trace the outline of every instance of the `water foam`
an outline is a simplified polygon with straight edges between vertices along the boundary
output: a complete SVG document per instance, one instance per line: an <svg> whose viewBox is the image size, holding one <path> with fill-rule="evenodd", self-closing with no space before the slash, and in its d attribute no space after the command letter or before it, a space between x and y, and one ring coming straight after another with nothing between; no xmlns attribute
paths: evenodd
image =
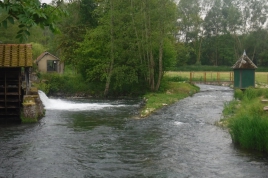
<svg viewBox="0 0 268 178"><path fill-rule="evenodd" d="M97 110L109 107L117 107L122 105L112 105L108 103L78 103L64 100L60 99L52 99L48 98L44 92L40 90L38 92L41 100L43 104L47 110L69 110L74 111L93 110Z"/></svg>

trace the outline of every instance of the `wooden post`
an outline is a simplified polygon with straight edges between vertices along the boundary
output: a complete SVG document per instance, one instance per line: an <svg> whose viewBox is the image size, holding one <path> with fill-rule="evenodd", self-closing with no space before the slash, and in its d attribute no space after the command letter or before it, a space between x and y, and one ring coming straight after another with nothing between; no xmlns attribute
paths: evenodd
<svg viewBox="0 0 268 178"><path fill-rule="evenodd" d="M192 83L192 72L190 72L190 83Z"/></svg>
<svg viewBox="0 0 268 178"><path fill-rule="evenodd" d="M206 85L206 72L204 72L204 82Z"/></svg>
<svg viewBox="0 0 268 178"><path fill-rule="evenodd" d="M213 81L212 78L212 71L211 74L211 81Z"/></svg>

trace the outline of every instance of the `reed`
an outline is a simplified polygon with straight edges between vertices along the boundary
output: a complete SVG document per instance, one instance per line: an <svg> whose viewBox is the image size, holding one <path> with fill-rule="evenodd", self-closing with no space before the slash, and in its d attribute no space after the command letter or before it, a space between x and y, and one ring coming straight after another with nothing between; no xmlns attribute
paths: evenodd
<svg viewBox="0 0 268 178"><path fill-rule="evenodd" d="M249 88L244 91L239 90L235 90L234 97L235 95L235 99L229 103L225 105L223 113L224 117L228 117L228 126L232 139L235 144L239 145L243 148L251 150L256 150L264 152L268 152L268 113L262 109L266 105L260 100L267 97L268 89L259 89Z"/></svg>
<svg viewBox="0 0 268 178"><path fill-rule="evenodd" d="M249 115L245 113L244 113L230 120L229 124L230 132L233 142L240 145L242 148L261 151L266 152L268 152L268 119L259 115Z"/></svg>

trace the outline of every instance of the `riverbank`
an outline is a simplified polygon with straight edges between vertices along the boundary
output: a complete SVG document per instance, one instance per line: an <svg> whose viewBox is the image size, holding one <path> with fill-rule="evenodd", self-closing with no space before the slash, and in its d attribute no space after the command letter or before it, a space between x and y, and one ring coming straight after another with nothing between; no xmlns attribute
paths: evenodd
<svg viewBox="0 0 268 178"><path fill-rule="evenodd" d="M186 97L191 96L200 90L200 88L194 85L184 82L177 82L169 81L164 84L163 89L162 91L153 93L149 93L144 96L145 104L141 111L140 117L146 117L152 113L153 112L166 106L174 103Z"/></svg>
<svg viewBox="0 0 268 178"><path fill-rule="evenodd" d="M199 87L183 81L181 81L179 77L175 76L171 76L165 75L158 92L149 92L144 95L140 96L144 98L144 104L141 110L140 115L142 117L146 117L155 111L163 107L174 103L186 97L190 96L199 91ZM77 77L69 78L66 81L66 76L62 76L53 74L55 75L44 75L46 80L34 83L35 86L40 90L53 97L83 97L87 98L95 96L86 85L81 82L81 78ZM78 84L76 85L70 85L72 84Z"/></svg>
<svg viewBox="0 0 268 178"><path fill-rule="evenodd" d="M268 153L268 113L265 109L265 106L268 106L268 100L267 102L268 94L268 89L264 88L249 88L244 91L238 90L238 89L234 91L234 99L228 103L226 103L224 108L223 113L224 118L220 122L221 125L226 126L229 130L231 136L234 143L240 146L241 148L249 150L254 150Z"/></svg>

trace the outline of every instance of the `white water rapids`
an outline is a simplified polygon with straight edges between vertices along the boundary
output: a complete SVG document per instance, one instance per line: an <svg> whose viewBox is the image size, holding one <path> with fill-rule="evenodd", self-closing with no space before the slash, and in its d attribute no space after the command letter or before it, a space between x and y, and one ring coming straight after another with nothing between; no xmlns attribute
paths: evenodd
<svg viewBox="0 0 268 178"><path fill-rule="evenodd" d="M75 102L67 101L60 99L52 99L48 98L44 92L40 90L38 92L41 100L43 104L47 110L67 110L74 111L93 110L99 110L104 108L117 107L121 107L124 105L114 105L106 103L79 103Z"/></svg>

